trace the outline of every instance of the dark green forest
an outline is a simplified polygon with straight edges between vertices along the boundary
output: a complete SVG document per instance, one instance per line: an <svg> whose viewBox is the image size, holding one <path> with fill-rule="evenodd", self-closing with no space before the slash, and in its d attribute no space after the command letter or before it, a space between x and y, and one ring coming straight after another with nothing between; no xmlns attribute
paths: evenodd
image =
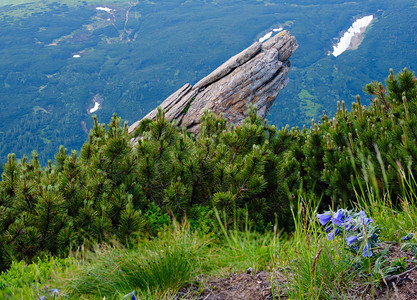
<svg viewBox="0 0 417 300"><path fill-rule="evenodd" d="M35 2L19 1L4 1L0 9L0 149L0 163L7 163L7 153L15 153L17 158L30 155L33 150L37 151L39 161L45 164L58 150L59 145L79 151L94 123L90 110L96 100L102 105L96 113L99 122L107 122L115 111L124 121L131 123L139 119L187 82L195 83L233 55L241 51L273 28L282 27L290 31L297 39L300 46L293 58L289 84L278 97L268 119L278 127L308 125L312 118L319 119L323 109L330 115L336 114L336 101L344 101L350 108L350 103L355 101L355 95L360 94L365 105L369 103L369 97L363 95L361 87L374 79L382 81L391 66L396 73L404 67L416 69L416 24L408 21L416 18L417 9L411 1L358 1L354 2L309 0L291 2L275 1L235 1L227 0L205 1L185 1L175 0L128 2L62 1L40 0ZM365 39L357 50L349 51L338 57L327 56L332 46L355 19L372 13L376 19L365 34ZM96 9L99 5L111 8L111 13Z"/></svg>
<svg viewBox="0 0 417 300"><path fill-rule="evenodd" d="M80 152L66 150L62 145L51 163L41 164L36 153L30 158L17 159L14 154L9 153L0 184L0 269L7 269L13 259L29 261L38 256L52 255L65 257L80 245L116 241L128 246L141 236L154 236L160 225L166 224L173 216L178 220L188 218L192 227L208 232L215 217L213 209L224 212L226 225L247 213L250 225L259 232L272 230L273 224L284 230L292 230L291 207L300 195L321 201L321 208L351 207L357 193L369 188L381 199L388 194L395 205L406 191L399 174L409 177L416 173L417 147L417 82L413 73L406 69L396 76L391 70L385 85L376 81L366 85L365 90L372 99L369 107L364 106L359 96L349 111L344 102L339 102L334 116L323 115L320 121L312 123L311 128L279 128L258 117L253 109L249 107L249 117L239 126L228 125L226 120L207 111L202 118L201 133L195 136L167 121L159 108L156 121L144 120L132 136L128 135L127 124L114 114L107 126L94 119L94 125ZM133 137L137 137L137 144L130 143Z"/></svg>

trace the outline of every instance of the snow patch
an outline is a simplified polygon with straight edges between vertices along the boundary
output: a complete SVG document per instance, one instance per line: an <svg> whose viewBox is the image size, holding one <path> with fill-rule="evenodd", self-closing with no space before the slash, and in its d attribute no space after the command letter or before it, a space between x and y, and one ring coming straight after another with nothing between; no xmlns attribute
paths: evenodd
<svg viewBox="0 0 417 300"><path fill-rule="evenodd" d="M263 42L270 38L271 37L273 32L272 31L268 33L259 39L259 42Z"/></svg>
<svg viewBox="0 0 417 300"><path fill-rule="evenodd" d="M94 102L94 107L89 110L90 114L97 111L100 107L100 104L98 102Z"/></svg>
<svg viewBox="0 0 417 300"><path fill-rule="evenodd" d="M333 50L332 54L336 57L338 56L347 50L351 45L352 38L357 34L361 33L369 26L373 19L373 15L369 15L371 16L366 16L355 21L345 34L344 34L337 45L333 46Z"/></svg>
<svg viewBox="0 0 417 300"><path fill-rule="evenodd" d="M111 13L113 10L107 7L96 7L96 10L105 11L109 13Z"/></svg>
<svg viewBox="0 0 417 300"><path fill-rule="evenodd" d="M275 32L278 32L283 30L283 28L279 27L281 28L276 28L269 32L259 39L259 42L263 42L267 40L273 36L271 35Z"/></svg>

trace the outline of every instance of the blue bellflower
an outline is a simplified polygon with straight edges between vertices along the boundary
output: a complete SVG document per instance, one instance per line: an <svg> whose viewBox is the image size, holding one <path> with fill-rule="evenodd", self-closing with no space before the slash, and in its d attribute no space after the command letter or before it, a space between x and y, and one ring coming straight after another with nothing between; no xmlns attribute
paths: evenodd
<svg viewBox="0 0 417 300"><path fill-rule="evenodd" d="M366 216L365 212L361 210L361 211L354 215L358 217L359 217L363 219L364 218L366 218Z"/></svg>
<svg viewBox="0 0 417 300"><path fill-rule="evenodd" d="M369 248L368 245L365 245L363 249L363 255L361 256L366 257L371 257L373 255L372 251L373 250Z"/></svg>
<svg viewBox="0 0 417 300"><path fill-rule="evenodd" d="M131 293L124 295L122 299L132 300L136 300L135 291L132 291Z"/></svg>
<svg viewBox="0 0 417 300"><path fill-rule="evenodd" d="M317 214L317 218L318 218L321 225L323 226L331 220L332 216L331 212L326 212L322 214Z"/></svg>
<svg viewBox="0 0 417 300"><path fill-rule="evenodd" d="M329 226L325 228L325 230L327 233L331 231L333 228L333 226Z"/></svg>
<svg viewBox="0 0 417 300"><path fill-rule="evenodd" d="M342 226L344 222L344 212L342 210L338 210L334 218L334 223L339 226Z"/></svg>
<svg viewBox="0 0 417 300"><path fill-rule="evenodd" d="M337 236L340 232L340 230L338 229L334 229L336 230L332 230L328 235L328 239L331 240L333 240L335 236Z"/></svg>
<svg viewBox="0 0 417 300"><path fill-rule="evenodd" d="M364 218L363 220L365 225L370 224L368 223L373 222L373 219L371 218Z"/></svg>
<svg viewBox="0 0 417 300"><path fill-rule="evenodd" d="M346 243L347 241L348 245L353 245L351 244L357 240L357 236L352 236L347 238L346 239Z"/></svg>
<svg viewBox="0 0 417 300"><path fill-rule="evenodd" d="M406 241L411 239L413 236L413 234L411 233L407 235L402 237L402 240Z"/></svg>
<svg viewBox="0 0 417 300"><path fill-rule="evenodd" d="M345 229L349 231L351 229L354 227L352 220L353 219L349 216L347 216L344 223L345 227Z"/></svg>

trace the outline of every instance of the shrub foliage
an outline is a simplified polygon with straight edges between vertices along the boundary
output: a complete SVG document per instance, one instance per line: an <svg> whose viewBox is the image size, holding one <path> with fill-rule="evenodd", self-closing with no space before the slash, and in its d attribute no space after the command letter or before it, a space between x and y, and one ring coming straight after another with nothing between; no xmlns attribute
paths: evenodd
<svg viewBox="0 0 417 300"><path fill-rule="evenodd" d="M150 224L149 217L159 223L167 212L179 219L195 215L207 227L206 219L213 215L209 209L213 207L225 212L231 222L246 209L253 226L258 230L264 230L277 219L280 227L289 227L291 201L300 187L322 197L322 205L326 206L341 202L347 206L355 197L355 193L366 185L381 195L388 192L395 198L403 193L398 177L398 167L405 172L416 172L414 162L417 158L417 86L414 74L406 69L396 77L391 73L386 82L386 87L376 82L367 85L366 90L373 98L368 109L357 99L350 112L340 102L335 116L330 118L324 114L318 123L313 121L310 129L284 128L280 130L258 117L255 109L249 109L249 117L237 126L228 125L225 119L207 111L203 114L200 135L194 136L165 119L164 112L159 110L155 121L143 121L132 137L128 133L127 124L121 125L121 119L114 115L107 127L96 120L87 140L79 154L60 148L53 162L42 168L34 152L31 159L16 160L13 154L9 154L0 183L0 269L7 269L12 259L30 259L44 255L67 255L69 251L89 242L107 242L115 239L129 246L138 235L154 231L155 224Z"/></svg>

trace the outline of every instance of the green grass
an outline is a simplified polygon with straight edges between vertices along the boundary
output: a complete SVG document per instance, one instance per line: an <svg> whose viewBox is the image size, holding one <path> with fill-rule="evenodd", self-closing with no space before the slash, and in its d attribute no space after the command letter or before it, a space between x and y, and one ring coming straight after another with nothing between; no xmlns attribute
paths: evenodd
<svg viewBox="0 0 417 300"><path fill-rule="evenodd" d="M18 262L14 262L9 270L0 274L0 299L32 299L37 298L45 294L45 289L49 289L49 286L60 287L61 282L54 282L53 279L78 267L79 262L74 258L58 259L60 258L46 258L44 259L40 259L36 262L28 265L23 261Z"/></svg>
<svg viewBox="0 0 417 300"><path fill-rule="evenodd" d="M413 176L406 178L403 172L400 177L403 188L406 192L398 201L400 206L394 209L392 200L388 192L380 198L375 197L371 187L367 185L366 189L359 197L362 206L374 219L383 229L384 238L388 241L396 242L400 242L402 237L405 236L417 228L417 211L416 200L417 184Z"/></svg>
<svg viewBox="0 0 417 300"><path fill-rule="evenodd" d="M142 296L151 295L158 298L173 295L185 284L204 271L208 270L208 246L211 242L210 237L200 235L196 232L191 232L187 222L180 226L174 222L173 226L160 234L155 240L141 242L135 249L125 249L118 247L105 247L97 250L91 258L90 263L82 267L71 276L68 282L68 292L71 298L78 299L82 296L87 296L93 298L119 299L123 295L135 290Z"/></svg>
<svg viewBox="0 0 417 300"><path fill-rule="evenodd" d="M219 223L219 227L221 234L220 241L218 245L219 249L214 252L218 257L216 261L217 267L217 273L221 274L225 272L237 272L251 268L255 272L259 270L265 270L269 266L277 235L269 232L263 234L251 230L248 226L248 218L247 214L243 222L234 221L234 228L231 229L227 228L218 211L215 210L216 216ZM244 226L243 230L238 229L240 225Z"/></svg>
<svg viewBox="0 0 417 300"><path fill-rule="evenodd" d="M352 278L353 274L349 274L350 265L349 260L352 255L345 248L344 239L331 241L327 239L327 235L321 226L317 221L317 201L304 201L301 197L293 215L295 225L295 229L292 235L285 239L278 240L275 245L272 257L272 261L273 271L272 276L277 273L283 274L286 278L287 286L278 286L282 290L287 290L291 299L334 299L344 295L349 287L349 282Z"/></svg>
<svg viewBox="0 0 417 300"><path fill-rule="evenodd" d="M219 227L211 234L204 234L191 230L187 220L180 224L174 221L159 232L158 237L140 240L137 245L128 250L118 245L99 245L94 252L83 256L83 260L74 258L60 259L50 258L28 265L23 262L14 263L9 271L0 275L0 299L23 299L40 297L55 288L59 289L61 295L66 295L71 299L120 299L125 295L133 291L142 299L172 299L179 289L191 283L198 286L196 279L199 275L223 276L233 273L245 272L250 266L254 272L261 270L269 270L270 278L277 291L284 291L290 299L346 299L352 296L361 297L360 291L367 289L371 291L381 286L383 277L392 271L392 265L401 264L401 260L390 262L388 250L377 250L380 255L373 258L364 258L349 251L343 235L331 240L327 240L327 234L317 220L318 207L319 201L302 193L297 204L293 209L294 231L290 234L281 234L276 226L273 232L260 233L252 231L248 226L247 217L240 222L235 221L232 228L228 228L222 220L221 213L215 211ZM388 192L384 197L376 197L371 187L373 173L368 173L368 179L356 202L357 210L364 210L381 229L380 236L381 241L402 243L401 237L414 232L417 222L417 209L415 205L417 186L414 177L406 178L403 173L399 170L403 185L407 187L399 208L393 208ZM277 283L276 274L286 278L286 283ZM353 267L358 261L365 267L358 271ZM280 293L273 295L277 300Z"/></svg>

